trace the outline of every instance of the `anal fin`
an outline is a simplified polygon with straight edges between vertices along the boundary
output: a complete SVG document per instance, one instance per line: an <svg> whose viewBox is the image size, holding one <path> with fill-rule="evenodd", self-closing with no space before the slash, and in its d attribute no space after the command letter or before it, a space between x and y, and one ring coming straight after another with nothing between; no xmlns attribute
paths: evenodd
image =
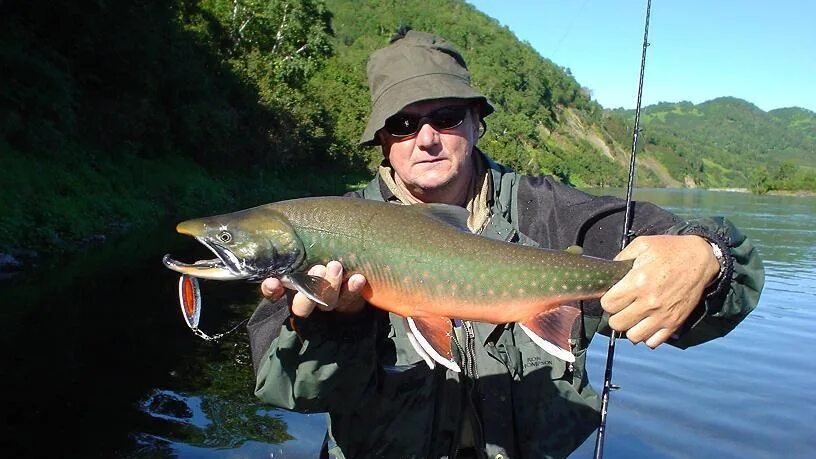
<svg viewBox="0 0 816 459"><path fill-rule="evenodd" d="M453 357L452 342L452 327L451 320L444 317L438 316L436 317L423 317L419 318L409 317L405 318L410 341L419 355L423 357L430 367L434 368L434 361L456 372L460 373L461 369Z"/></svg>
<svg viewBox="0 0 816 459"><path fill-rule="evenodd" d="M519 324L528 336L542 349L556 357L571 363L575 361L575 356L571 353L569 341L574 322L580 314L580 310L572 304L562 305L539 314Z"/></svg>

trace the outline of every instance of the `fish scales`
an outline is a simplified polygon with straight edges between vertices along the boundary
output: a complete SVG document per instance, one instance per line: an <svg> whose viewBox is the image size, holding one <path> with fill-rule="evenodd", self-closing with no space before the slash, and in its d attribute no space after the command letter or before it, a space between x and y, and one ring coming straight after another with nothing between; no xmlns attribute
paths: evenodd
<svg viewBox="0 0 816 459"><path fill-rule="evenodd" d="M348 272L359 272L365 275L370 286L367 293L373 298L396 302L386 307L397 313L410 315L449 314L465 319L484 318L484 311L469 313L463 306L492 310L490 319L501 322L518 321L533 308L541 307L541 296L548 296L547 302L556 303L597 296L628 271L628 266L611 261L509 244L467 234L421 212L419 206L381 205L363 200L326 198L300 207L297 202L271 204L285 215L306 247L307 264L325 263L333 259L340 260Z"/></svg>

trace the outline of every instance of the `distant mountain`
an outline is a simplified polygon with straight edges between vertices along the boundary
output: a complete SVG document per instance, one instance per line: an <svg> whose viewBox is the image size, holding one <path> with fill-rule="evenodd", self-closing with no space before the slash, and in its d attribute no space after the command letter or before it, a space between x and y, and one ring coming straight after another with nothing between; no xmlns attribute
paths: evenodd
<svg viewBox="0 0 816 459"><path fill-rule="evenodd" d="M753 187L765 176L772 179L782 169L798 168L803 174L816 171L816 113L800 108L785 108L766 112L747 101L731 97L723 97L695 105L689 102L662 103L646 107L641 112L643 156L652 158L664 166L674 181L690 186L713 187ZM630 133L634 110L608 110L608 126L618 126L617 137L621 142L620 125L626 126Z"/></svg>

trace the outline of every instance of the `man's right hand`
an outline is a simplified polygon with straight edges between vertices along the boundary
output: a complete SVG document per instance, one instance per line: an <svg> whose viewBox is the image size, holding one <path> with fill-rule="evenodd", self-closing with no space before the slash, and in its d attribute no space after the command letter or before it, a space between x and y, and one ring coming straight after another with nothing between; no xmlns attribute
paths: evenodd
<svg viewBox="0 0 816 459"><path fill-rule="evenodd" d="M318 265L314 266L307 272L311 275L323 277L331 284L333 293L329 295L326 302L328 306L324 306L314 302L298 291L293 298L291 309L293 314L300 317L308 317L315 307L325 311L335 311L343 313L356 313L362 311L365 305L365 300L360 296L366 283L365 277L360 274L354 274L344 281L343 267L338 261L330 261L326 266ZM267 298L273 301L277 300L285 293L285 289L280 280L276 278L267 278L262 282L261 287L262 294Z"/></svg>

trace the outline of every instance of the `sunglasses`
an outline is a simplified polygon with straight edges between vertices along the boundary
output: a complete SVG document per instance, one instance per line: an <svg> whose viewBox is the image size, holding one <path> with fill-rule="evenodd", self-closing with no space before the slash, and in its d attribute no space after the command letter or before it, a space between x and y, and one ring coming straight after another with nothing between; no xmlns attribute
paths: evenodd
<svg viewBox="0 0 816 459"><path fill-rule="evenodd" d="M392 137L403 138L415 135L420 129L424 121L431 125L435 130L446 130L455 128L462 124L467 115L470 108L469 105L459 105L443 107L421 116L398 113L392 116L385 121L384 128Z"/></svg>

